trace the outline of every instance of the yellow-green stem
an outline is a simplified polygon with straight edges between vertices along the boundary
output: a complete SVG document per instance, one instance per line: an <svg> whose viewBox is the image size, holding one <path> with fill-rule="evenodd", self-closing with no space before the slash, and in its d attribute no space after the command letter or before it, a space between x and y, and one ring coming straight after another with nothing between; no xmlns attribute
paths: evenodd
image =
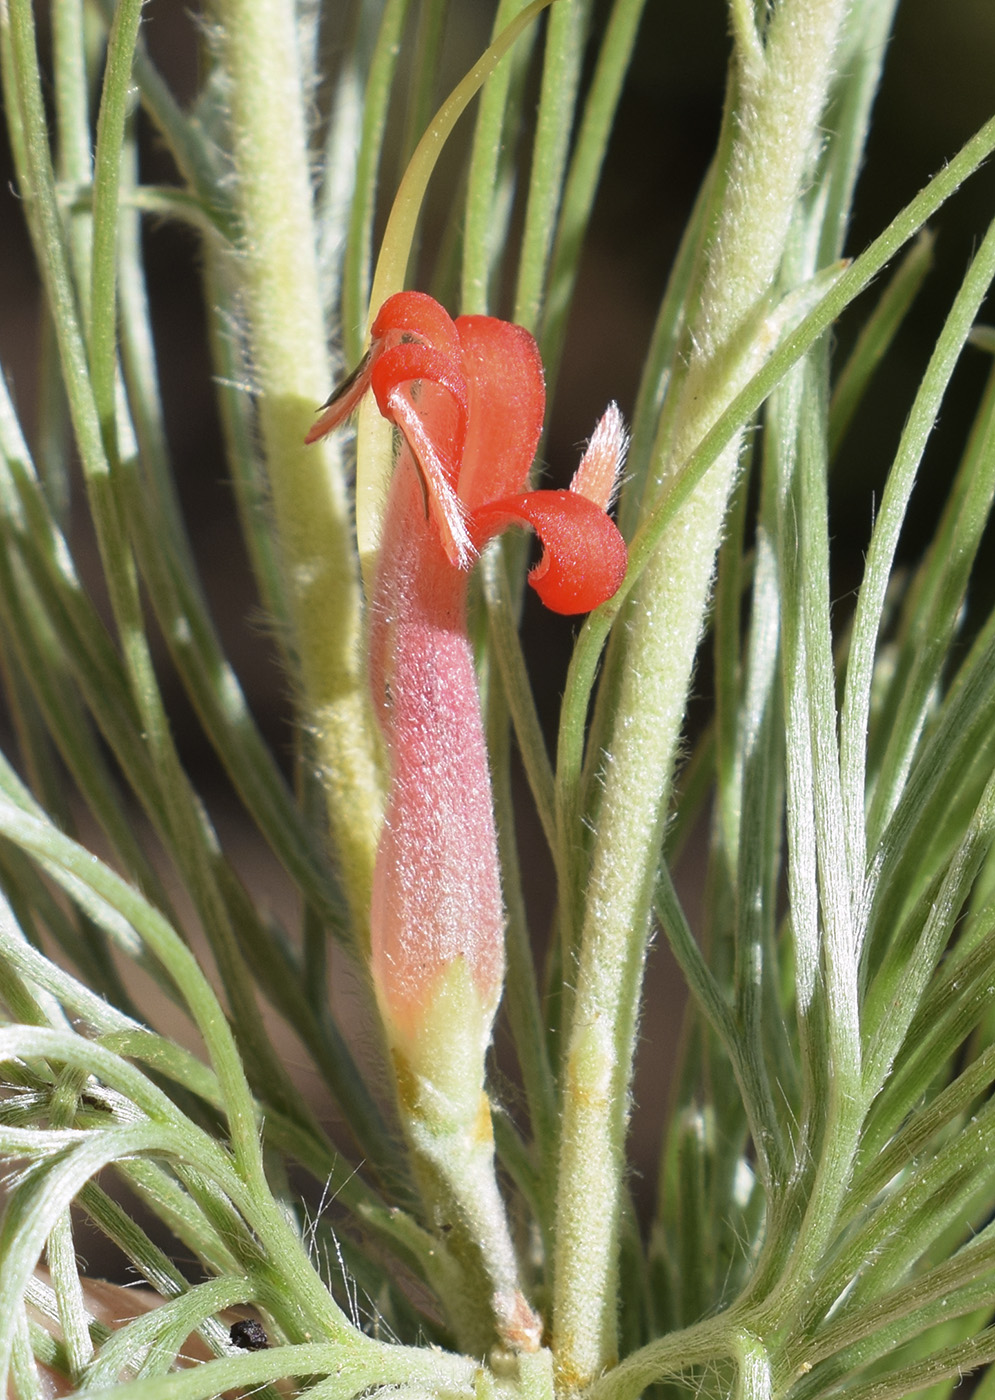
<svg viewBox="0 0 995 1400"><path fill-rule="evenodd" d="M576 996L564 1070L562 1146L559 1172L553 1344L561 1392L580 1390L615 1363L619 1213L631 1063L652 893L674 757L739 447L738 439L726 450L676 519L643 577L631 615L628 656L592 863L576 978ZM672 454L655 464L656 483L665 485L763 359L762 310L777 275L796 200L816 142L844 5L843 0L783 0L770 21L763 51L753 33L748 45L738 36L737 134L699 310L689 336L692 355L678 413ZM750 341L751 352L737 353L738 341Z"/></svg>
<svg viewBox="0 0 995 1400"><path fill-rule="evenodd" d="M259 431L265 457L299 663L304 721L315 729L334 842L358 927L365 930L381 804L380 775L360 653L361 599L348 496L339 446L333 438L306 449L303 438L328 390L328 366L317 263L306 113L308 77L302 72L294 5L285 0L219 0L220 22L231 89L231 117L242 237L238 267L258 401Z"/></svg>

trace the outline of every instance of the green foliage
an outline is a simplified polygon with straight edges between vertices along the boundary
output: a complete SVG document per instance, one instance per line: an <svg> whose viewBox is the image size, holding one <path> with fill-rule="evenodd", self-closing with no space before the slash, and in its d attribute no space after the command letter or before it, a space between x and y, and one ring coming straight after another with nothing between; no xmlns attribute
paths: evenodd
<svg viewBox="0 0 995 1400"><path fill-rule="evenodd" d="M968 339L991 354L992 331L976 324L995 274L995 224L981 237L905 415L853 598L837 600L829 474L931 268L933 216L995 149L993 118L852 262L844 241L894 10L891 0L730 0L733 48L724 125L647 347L619 516L631 557L625 586L578 631L550 762L517 630L524 557L512 541L482 559L477 627L508 915L506 1017L524 1092L494 1127L525 1282L549 1344L535 1354L458 1355L452 1303L467 1275L422 1199L398 1131L365 963L370 878L386 775L364 685L364 598L391 441L379 418L360 416L356 450L302 442L330 379L328 353L356 360L370 311L418 265L425 286L459 288L463 311L506 311L534 331L555 385L585 236L643 9L642 0L498 6L494 44L434 120L446 5L356 1L334 45L325 18L279 0L215 0L203 29L200 89L184 108L145 54L136 0L50 0L51 58L40 59L32 0L0 4L0 55L8 139L44 295L44 427L32 436L0 381L0 673L13 741L0 763L0 1154L8 1170L0 1239L0 1373L24 1400L40 1395L44 1367L80 1394L177 1400L292 1380L319 1400L371 1393L630 1400L642 1391L891 1400L921 1388L944 1400L964 1373L995 1361L995 1018L995 612L967 608L995 493L995 372L980 398L929 545L912 565L895 565L916 477ZM259 595L274 626L294 697L297 753L290 783L260 733L210 615L167 449L140 231L144 215L184 220L197 234L229 478ZM650 1221L639 1220L628 1192L625 1144L646 945L661 927L691 994ZM299 928L284 927L246 892L178 752L153 653L158 635L240 803L300 897ZM511 774L518 754L556 875L557 913L547 968L536 969L518 859ZM80 1217L109 1239L164 1305L107 1321L75 1259ZM449 232L435 249L418 248L423 204L441 144L482 83ZM695 928L678 899L674 853L708 809L706 913ZM330 1131L287 1070L268 1027L290 1026L349 1131ZM136 98L176 166L175 187L143 184L136 147ZM361 1033L339 1023L327 993L326 940L353 969ZM846 363L834 364L833 322L894 263ZM694 665L705 648L714 658L714 711L697 739L685 727ZM408 165L375 268L372 254L395 124ZM265 1319L271 1348L239 1353L220 1314L249 1305ZM84 516L97 543L102 583L95 598L73 553ZM195 1332L208 1360L179 1368Z"/></svg>

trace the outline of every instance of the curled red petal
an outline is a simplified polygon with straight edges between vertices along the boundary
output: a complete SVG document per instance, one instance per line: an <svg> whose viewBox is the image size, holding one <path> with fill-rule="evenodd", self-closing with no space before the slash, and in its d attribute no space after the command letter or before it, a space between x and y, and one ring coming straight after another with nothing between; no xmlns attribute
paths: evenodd
<svg viewBox="0 0 995 1400"><path fill-rule="evenodd" d="M553 611L567 615L589 612L611 598L622 584L627 566L626 544L613 521L594 502L574 492L559 490L530 492L490 503L473 512L474 537L478 547L508 524L527 524L535 530L543 545L543 556L527 576L544 604Z"/></svg>
<svg viewBox="0 0 995 1400"><path fill-rule="evenodd" d="M436 377L449 388L459 402L464 433L467 409L465 384L460 368L462 350L455 324L441 305L425 293L409 291L395 294L384 302L372 325L370 348L356 367L333 391L322 407L320 416L308 432L304 442L310 444L337 428L356 408L368 389L377 385L375 374L381 361L401 347L428 348L448 361L437 361L434 372L423 375L408 374L407 378ZM379 375L381 390L376 393L381 412L389 417L384 406L391 384L387 383L382 369Z"/></svg>
<svg viewBox="0 0 995 1400"><path fill-rule="evenodd" d="M435 522L444 551L454 567L469 568L475 556L457 489L467 429L468 405L467 385L459 360L445 352L421 343L409 342L396 345L384 351L372 369L371 383L381 414L400 429L421 475L426 511Z"/></svg>
<svg viewBox="0 0 995 1400"><path fill-rule="evenodd" d="M399 426L409 453L420 479L425 518L433 522L446 557L455 568L465 570L471 567L477 552L470 533L465 509L454 488L455 472L452 465L441 457L434 441L414 407L404 394L402 385L391 391L388 404L390 411L387 416ZM435 384L425 383L426 396L443 393Z"/></svg>
<svg viewBox="0 0 995 1400"><path fill-rule="evenodd" d="M455 487L467 429L468 407L467 383L459 361L445 351L419 343L403 343L382 352L373 364L370 381L381 415L393 421L392 395L406 385L406 396L431 437L440 456L453 465L453 483ZM445 396L425 391L434 384L447 392Z"/></svg>
<svg viewBox="0 0 995 1400"><path fill-rule="evenodd" d="M482 504L523 490L538 446L545 410L544 371L536 342L529 332L518 325L487 316L460 316L455 323L461 343L469 396L469 422L459 481L459 496L471 513Z"/></svg>
<svg viewBox="0 0 995 1400"><path fill-rule="evenodd" d="M386 345L403 343L411 337L457 357L460 351L460 342L454 322L439 302L426 293L415 291L406 291L392 295L383 303L371 327L371 339L384 341Z"/></svg>

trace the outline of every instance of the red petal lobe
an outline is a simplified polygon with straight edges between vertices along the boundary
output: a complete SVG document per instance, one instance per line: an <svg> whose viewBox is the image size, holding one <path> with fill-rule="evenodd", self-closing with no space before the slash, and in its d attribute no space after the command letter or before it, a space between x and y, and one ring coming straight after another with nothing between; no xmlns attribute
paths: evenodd
<svg viewBox="0 0 995 1400"><path fill-rule="evenodd" d="M389 345L403 343L413 338L450 354L459 355L460 343L453 320L439 303L425 292L407 291L394 294L383 303L371 328L371 338L383 340Z"/></svg>
<svg viewBox="0 0 995 1400"><path fill-rule="evenodd" d="M561 490L532 492L488 504L473 514L474 537L479 545L510 523L528 524L536 531L544 547L541 560L530 572L528 580L548 609L566 615L589 612L612 597L621 585L627 568L626 544L613 521L594 503L579 494Z"/></svg>
<svg viewBox="0 0 995 1400"><path fill-rule="evenodd" d="M458 361L446 353L419 343L404 343L384 351L373 364L370 381L381 414L393 422L391 402L393 394L402 388L442 457L453 464L453 486L466 434L468 407L467 383ZM428 387L435 385L445 390L445 394L429 392Z"/></svg>
<svg viewBox="0 0 995 1400"><path fill-rule="evenodd" d="M522 327L487 316L460 316L455 322L463 350L463 363L469 391L469 423L458 487L460 497L471 512L485 503L521 490L526 483L540 437L545 410L544 372L535 339Z"/></svg>

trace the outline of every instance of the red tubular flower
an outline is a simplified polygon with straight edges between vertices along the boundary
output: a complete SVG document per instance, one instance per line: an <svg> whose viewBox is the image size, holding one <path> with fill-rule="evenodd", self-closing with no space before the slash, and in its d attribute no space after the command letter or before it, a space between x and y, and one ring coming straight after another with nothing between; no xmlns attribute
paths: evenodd
<svg viewBox="0 0 995 1400"><path fill-rule="evenodd" d="M485 542L510 524L528 525L540 536L544 553L528 578L546 605L563 614L586 612L613 595L626 573L626 547L607 512L626 444L621 416L613 404L599 424L569 491L525 491L546 408L543 371L535 341L523 328L484 315L451 319L431 297L410 291L389 298L373 323L370 352L324 407L307 440L313 441L339 424L371 389L381 413L401 431L401 447L389 490L370 624L370 678L373 700L391 761L391 784L375 869L371 919L371 972L395 1064L401 1113L440 1220L468 1235L486 1268L493 1322L507 1345L529 1351L538 1345L541 1328L518 1286L517 1265L494 1175L489 1104L483 1092L484 1062L504 975L504 915L485 741L466 621L469 569Z"/></svg>
<svg viewBox="0 0 995 1400"><path fill-rule="evenodd" d="M400 429L401 449L390 486L370 626L370 676L373 699L391 759L391 786L374 877L371 947L373 979L395 1051L424 1078L433 1017L428 1010L442 983L460 965L474 987L473 1040L482 1065L503 980L503 908L484 739L465 615L469 569L485 542L511 524L535 529L544 551L528 578L546 605L561 613L586 612L609 598L621 584L626 568L625 544L607 513L627 441L620 413L611 404L594 434L569 491L525 491L546 411L543 369L534 338L520 326L486 316L451 317L424 293L404 292L387 299L372 325L370 350L357 369L331 397L308 437L311 442L336 426L371 389L382 414ZM454 1077L438 1064L430 1074Z"/></svg>
<svg viewBox="0 0 995 1400"><path fill-rule="evenodd" d="M427 509L450 564L465 571L488 539L511 524L529 525L539 536L545 552L528 579L549 609L569 615L589 611L615 594L626 572L625 544L607 512L627 443L621 416L612 404L600 423L568 492L524 491L544 419L545 397L542 367L534 339L522 328L488 316L465 316L452 321L442 307L425 293L403 292L387 299L372 326L370 350L355 372L336 390L306 438L311 443L340 424L372 387L381 413L399 428L421 476Z"/></svg>

